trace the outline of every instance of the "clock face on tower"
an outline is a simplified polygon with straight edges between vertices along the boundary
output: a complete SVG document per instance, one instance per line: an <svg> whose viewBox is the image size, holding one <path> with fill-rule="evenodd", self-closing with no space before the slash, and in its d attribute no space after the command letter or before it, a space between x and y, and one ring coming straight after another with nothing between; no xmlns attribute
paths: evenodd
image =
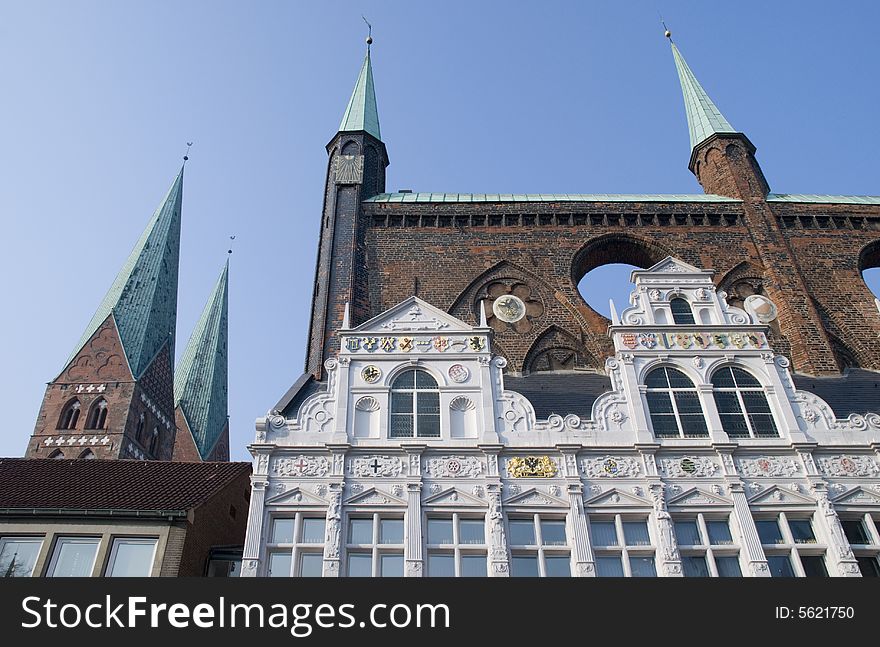
<svg viewBox="0 0 880 647"><path fill-rule="evenodd" d="M518 321L524 317L526 312L525 305L522 300L515 296L508 294L495 299L492 306L493 312L497 318L504 322L511 323Z"/></svg>

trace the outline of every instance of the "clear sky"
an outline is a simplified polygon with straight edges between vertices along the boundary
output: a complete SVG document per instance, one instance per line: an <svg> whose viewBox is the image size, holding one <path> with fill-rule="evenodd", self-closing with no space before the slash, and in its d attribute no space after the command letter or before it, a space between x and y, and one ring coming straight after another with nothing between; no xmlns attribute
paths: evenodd
<svg viewBox="0 0 880 647"><path fill-rule="evenodd" d="M0 263L4 292L0 336L5 342L0 455L21 456L34 425L46 382L55 378L178 169L187 140L194 142L185 177L177 345L180 354L225 260L230 235L236 235L230 275L230 402L232 458L245 460L255 417L265 414L302 371L326 161L325 145L335 132L363 59L366 15L374 27L373 63L382 134L389 150L388 189L465 192L698 193L701 189L687 168L689 145L683 105L671 54L659 23L658 6L697 77L731 123L748 135L774 192L878 195L880 2L739 1L735 3L663 1L595 2L366 1L296 2L0 0L0 209L5 244ZM625 303L627 290L614 287L615 302ZM589 298L600 310L606 308L604 295Z"/></svg>

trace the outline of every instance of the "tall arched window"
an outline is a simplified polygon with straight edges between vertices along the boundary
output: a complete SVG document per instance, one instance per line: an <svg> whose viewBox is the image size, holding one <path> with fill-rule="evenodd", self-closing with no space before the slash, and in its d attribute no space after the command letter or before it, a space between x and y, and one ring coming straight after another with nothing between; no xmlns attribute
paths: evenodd
<svg viewBox="0 0 880 647"><path fill-rule="evenodd" d="M694 316L690 305L685 299L678 297L670 299L670 305L673 317L674 324L694 324L695 322Z"/></svg>
<svg viewBox="0 0 880 647"><path fill-rule="evenodd" d="M391 385L391 422L390 437L395 438L420 437L440 437L440 413L438 385L431 375L422 370L408 370L397 377Z"/></svg>
<svg viewBox="0 0 880 647"><path fill-rule="evenodd" d="M63 411L59 421L58 429L65 430L71 430L75 429L77 424L80 413L81 405L77 398L69 402Z"/></svg>
<svg viewBox="0 0 880 647"><path fill-rule="evenodd" d="M142 412L139 417L136 429L135 437L143 446L144 442L144 430L146 422L145 419L145 414Z"/></svg>
<svg viewBox="0 0 880 647"><path fill-rule="evenodd" d="M154 427L150 441L149 451L155 458L160 434L159 433L158 427Z"/></svg>
<svg viewBox="0 0 880 647"><path fill-rule="evenodd" d="M779 433L774 422L770 407L762 386L756 378L742 369L728 366L716 371L712 377L713 393L724 431L731 437L778 437Z"/></svg>
<svg viewBox="0 0 880 647"><path fill-rule="evenodd" d="M655 437L699 437L708 436L708 431L697 391L691 380L679 370L664 366L653 370L645 377L647 403Z"/></svg>
<svg viewBox="0 0 880 647"><path fill-rule="evenodd" d="M107 402L102 398L93 404L90 410L86 426L86 429L104 429L107 415Z"/></svg>

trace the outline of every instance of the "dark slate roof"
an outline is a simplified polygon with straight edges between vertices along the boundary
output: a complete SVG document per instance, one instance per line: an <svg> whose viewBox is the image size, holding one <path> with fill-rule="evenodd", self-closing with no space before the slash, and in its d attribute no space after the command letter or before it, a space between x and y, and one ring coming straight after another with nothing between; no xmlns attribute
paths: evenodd
<svg viewBox="0 0 880 647"><path fill-rule="evenodd" d="M251 472L251 464L247 462L209 462L195 463L159 461L113 460L0 458L0 509L62 509L75 510L180 511L192 509L203 503L236 478Z"/></svg>
<svg viewBox="0 0 880 647"><path fill-rule="evenodd" d="M612 389L610 380L606 375L586 372L539 372L522 377L504 376L505 389L517 392L524 396L532 403L538 419L546 419L552 414L566 415L572 413L584 419L590 419L593 402L603 393Z"/></svg>
<svg viewBox="0 0 880 647"><path fill-rule="evenodd" d="M861 369L850 369L843 376L816 377L794 374L792 376L797 389L813 393L827 402L838 418L845 418L854 413L862 414L870 412L880 413L880 373Z"/></svg>
<svg viewBox="0 0 880 647"><path fill-rule="evenodd" d="M311 395L327 388L327 383L316 381L311 373L305 373L300 376L282 397L272 410L274 412L278 412L287 417L295 417L298 413L298 409L305 399Z"/></svg>

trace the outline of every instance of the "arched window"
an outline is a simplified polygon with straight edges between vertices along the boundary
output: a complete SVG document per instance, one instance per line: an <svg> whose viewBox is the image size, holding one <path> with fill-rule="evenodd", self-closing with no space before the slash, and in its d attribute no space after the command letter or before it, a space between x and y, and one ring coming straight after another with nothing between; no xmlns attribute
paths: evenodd
<svg viewBox="0 0 880 647"><path fill-rule="evenodd" d="M63 411L59 421L58 429L65 430L71 430L75 429L77 424L80 413L81 405L77 398L69 402Z"/></svg>
<svg viewBox="0 0 880 647"><path fill-rule="evenodd" d="M158 427L154 427L150 441L149 452L154 456L156 456L156 451L158 446L159 436L160 436L159 432Z"/></svg>
<svg viewBox="0 0 880 647"><path fill-rule="evenodd" d="M694 385L686 375L677 369L664 366L652 370L646 377L645 382L647 389L646 393L649 412L655 436L660 437L701 437L708 436L708 431L697 391Z"/></svg>
<svg viewBox="0 0 880 647"><path fill-rule="evenodd" d="M678 297L670 299L670 305L673 317L674 324L695 324L694 316L690 305L685 299Z"/></svg>
<svg viewBox="0 0 880 647"><path fill-rule="evenodd" d="M63 453L60 449L57 449L50 453L48 457L50 459L63 459L65 458Z"/></svg>
<svg viewBox="0 0 880 647"><path fill-rule="evenodd" d="M731 437L778 437L779 433L774 422L770 407L762 386L756 378L742 369L728 366L716 371L712 377L713 393L724 431Z"/></svg>
<svg viewBox="0 0 880 647"><path fill-rule="evenodd" d="M391 393L391 422L390 437L395 438L422 437L440 437L440 413L438 385L431 375L422 370L408 370L397 377L392 384Z"/></svg>
<svg viewBox="0 0 880 647"><path fill-rule="evenodd" d="M86 425L86 429L104 429L107 415L107 402L102 398L92 405Z"/></svg>
<svg viewBox="0 0 880 647"><path fill-rule="evenodd" d="M81 459L90 460L96 459L95 454L89 449L85 449L77 458Z"/></svg>
<svg viewBox="0 0 880 647"><path fill-rule="evenodd" d="M142 411L139 418L136 429L135 437L143 446L144 442L144 438L143 436L145 425L145 415Z"/></svg>

